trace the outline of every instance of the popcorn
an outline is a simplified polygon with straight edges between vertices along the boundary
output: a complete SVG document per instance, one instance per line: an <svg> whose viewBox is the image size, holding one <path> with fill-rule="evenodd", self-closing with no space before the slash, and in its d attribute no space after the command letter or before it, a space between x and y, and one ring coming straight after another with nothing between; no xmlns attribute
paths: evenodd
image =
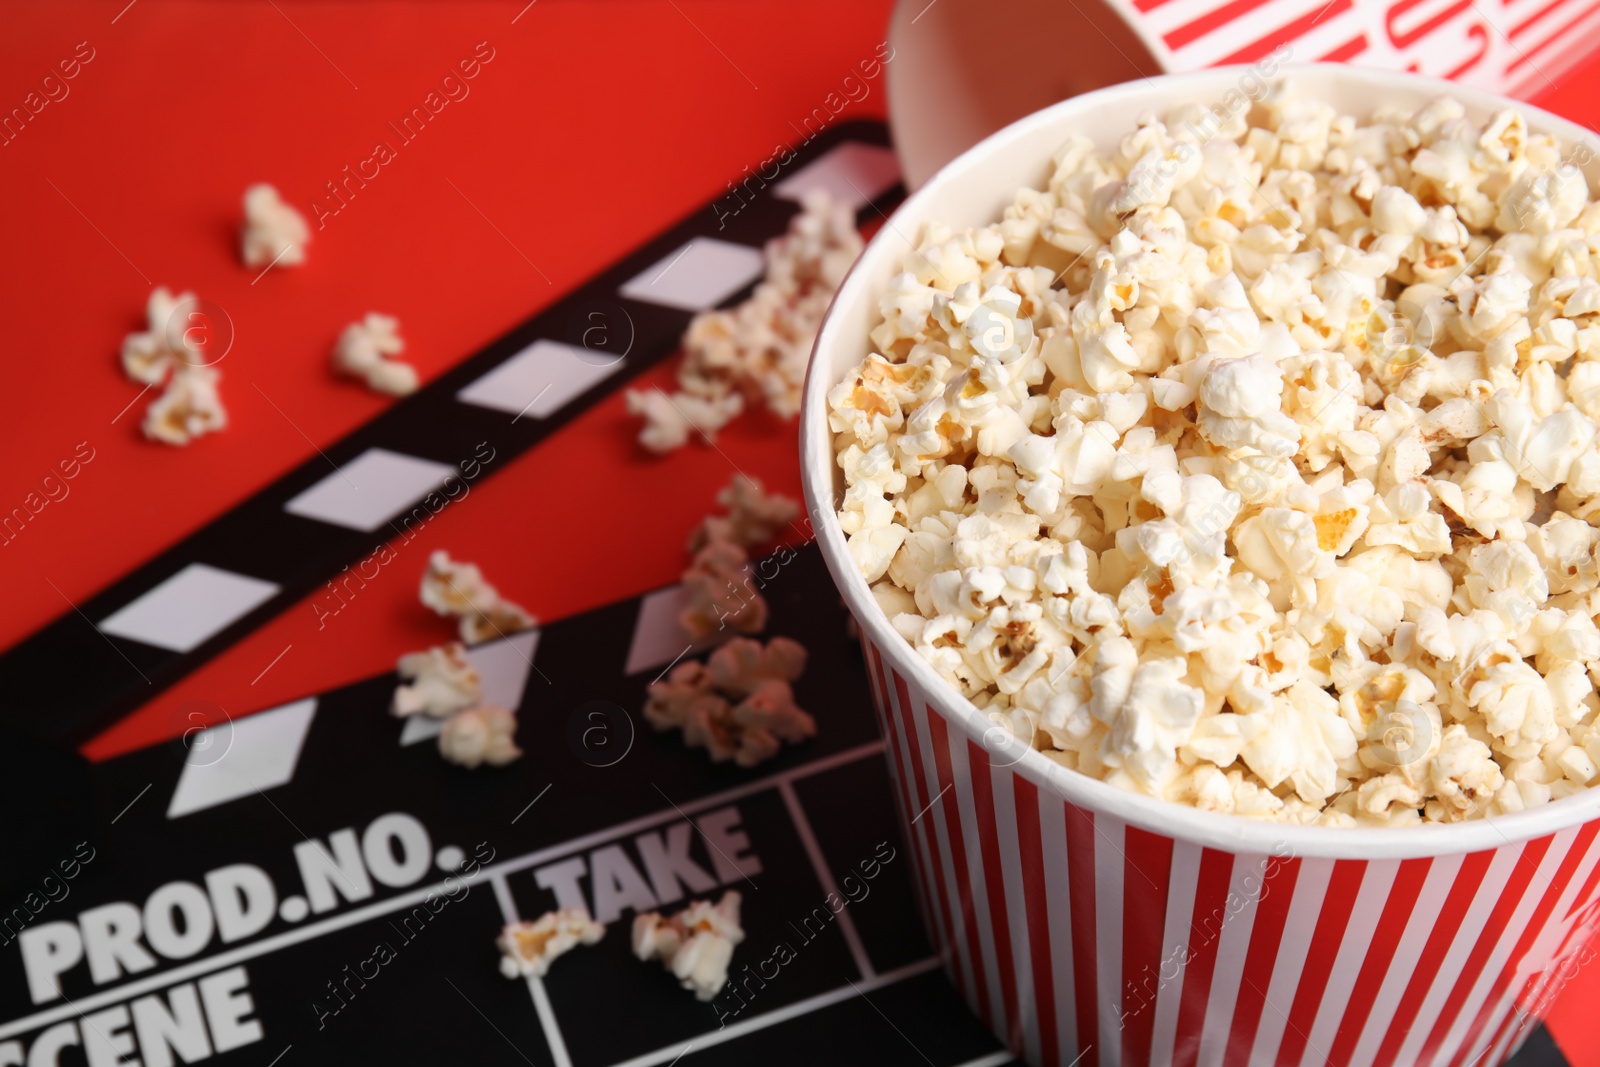
<svg viewBox="0 0 1600 1067"><path fill-rule="evenodd" d="M591 919L586 909L580 906L549 911L532 922L523 921L506 924L496 943L502 953L500 970L508 978L543 977L555 959L579 945L594 945L602 939L607 928Z"/></svg>
<svg viewBox="0 0 1600 1067"><path fill-rule="evenodd" d="M747 571L748 556L738 544L724 540L711 540L698 551L682 577L687 602L679 616L680 625L694 638L707 637L727 627L743 633L756 633L765 628L768 612L766 601L750 581Z"/></svg>
<svg viewBox="0 0 1600 1067"><path fill-rule="evenodd" d="M189 319L199 305L194 293L171 294L165 287L156 287L147 301L148 331L129 334L124 340L121 359L127 377L148 387L165 383L165 391L147 407L141 429L147 438L178 446L185 445L193 438L225 428L228 422L217 388L221 373L204 363L204 354L190 337ZM190 314L179 317L185 308L191 309Z"/></svg>
<svg viewBox="0 0 1600 1067"><path fill-rule="evenodd" d="M641 960L659 959L685 989L693 990L699 1001L712 1001L725 984L734 948L745 938L739 923L741 893L728 889L715 906L703 901L696 901L675 915L665 919L654 911L635 916L632 932L632 951Z"/></svg>
<svg viewBox="0 0 1600 1067"><path fill-rule="evenodd" d="M522 751L515 743L516 717L510 710L494 707L477 707L458 711L445 721L438 742L439 751L447 761L469 768L475 768L484 763L494 766L502 766L521 757Z"/></svg>
<svg viewBox="0 0 1600 1067"><path fill-rule="evenodd" d="M220 375L213 368L200 366L185 366L173 372L163 394L148 406L142 429L147 438L174 445L184 445L194 438L227 427L227 418L218 394L217 385Z"/></svg>
<svg viewBox="0 0 1600 1067"><path fill-rule="evenodd" d="M1279 85L1192 152L1174 139L1194 127L1194 104L1147 120L1108 152L1077 136L1058 152L1043 188L1019 190L996 224L960 230L931 223L884 291L866 359L827 392L827 415L845 490L837 510L849 553L896 631L987 718L1062 765L1154 797L1248 817L1338 826L1411 826L1520 811L1588 786L1600 756L1600 288L1591 241L1600 219L1586 180L1511 109L1478 124L1453 100L1363 121ZM733 704L691 667L656 696L663 721L728 716ZM739 646L720 669L753 679L762 661Z"/></svg>
<svg viewBox="0 0 1600 1067"><path fill-rule="evenodd" d="M687 443L691 430L702 435L708 443L713 443L717 432L743 410L743 398L737 394L708 398L680 392L670 396L657 389L648 392L626 391L625 399L629 414L643 416L647 423L639 437L640 445L658 454L673 451Z"/></svg>
<svg viewBox="0 0 1600 1067"><path fill-rule="evenodd" d="M128 334L124 340L121 357L124 371L131 380L148 385L160 385L176 370L195 361L195 350L189 346L188 332L180 327L185 324L176 317L180 308L197 303L195 293L186 292L174 295L164 287L156 287L151 293L146 305L147 331Z"/></svg>
<svg viewBox="0 0 1600 1067"><path fill-rule="evenodd" d="M788 637L774 637L763 647L759 642L744 638L734 638L713 652L707 662L710 684L734 699L745 697L756 690L762 682L775 679L788 683L796 682L804 671L808 653L802 646Z"/></svg>
<svg viewBox="0 0 1600 1067"><path fill-rule="evenodd" d="M478 703L482 696L479 673L465 658L465 648L458 642L420 652L406 654L399 659L398 674L411 683L396 688L391 707L393 715L404 717L419 713L434 718L444 718Z"/></svg>
<svg viewBox="0 0 1600 1067"><path fill-rule="evenodd" d="M519 606L502 598L495 587L487 582L476 564L453 562L446 551L438 550L431 555L421 583L421 601L440 615L459 617L462 642L474 644L526 630L537 625L537 619Z"/></svg>
<svg viewBox="0 0 1600 1067"><path fill-rule="evenodd" d="M1370 521L1364 535L1368 546L1396 545L1416 556L1436 556L1448 553L1453 549L1449 527L1443 515L1431 509L1432 500L1426 488L1418 481L1408 481L1398 485L1382 497L1375 499L1371 508Z"/></svg>
<svg viewBox="0 0 1600 1067"><path fill-rule="evenodd" d="M833 204L825 192L808 193L785 235L769 241L763 251L767 271L749 299L730 309L697 313L683 337L684 357L678 368L679 391L670 395L660 390L626 393L628 412L646 420L638 441L648 450L664 454L685 445L692 430L713 444L716 432L741 413L748 403L763 402L776 417L789 420L799 412L800 393L816 331L837 287L863 247L848 205Z"/></svg>
<svg viewBox="0 0 1600 1067"><path fill-rule="evenodd" d="M735 638L715 651L705 665L692 660L678 665L666 676L648 686L644 717L658 731L680 729L687 746L706 748L715 762L733 761L741 767L752 767L777 754L782 742L797 743L816 735L815 720L795 703L791 685L803 673L806 657L804 649L791 639L775 637L765 646L746 638Z"/></svg>
<svg viewBox="0 0 1600 1067"><path fill-rule="evenodd" d="M404 350L404 343L398 333L398 321L395 317L369 312L364 319L346 327L336 343L333 353L333 364L339 373L364 379L369 387L375 391L397 396L409 395L418 388L418 375L413 367L392 357Z"/></svg>
<svg viewBox="0 0 1600 1067"><path fill-rule="evenodd" d="M249 186L243 197L245 220L241 233L241 256L245 265L251 267L301 265L305 260L305 247L311 240L310 228L302 215L285 201L271 184L262 183Z"/></svg>
<svg viewBox="0 0 1600 1067"><path fill-rule="evenodd" d="M694 554L713 540L730 541L748 549L771 542L799 513L799 506L794 500L780 494L766 494L761 481L740 473L718 494L717 502L730 511L726 517L709 517L692 533L687 550Z"/></svg>

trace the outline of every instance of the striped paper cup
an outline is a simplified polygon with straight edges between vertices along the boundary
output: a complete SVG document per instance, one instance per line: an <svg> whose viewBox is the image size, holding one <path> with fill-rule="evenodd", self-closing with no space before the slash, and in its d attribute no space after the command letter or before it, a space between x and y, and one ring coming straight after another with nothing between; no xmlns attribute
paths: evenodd
<svg viewBox="0 0 1600 1067"><path fill-rule="evenodd" d="M1087 134L1107 149L1147 109L1162 111L1179 101L1217 101L1237 86L1238 68L1162 77L1079 96L1029 116L961 155L914 194L871 242L838 293L816 342L801 423L806 504L832 575L860 628L927 931L966 1002L1016 1053L1033 1064L1488 1064L1515 1049L1540 1006L1576 967L1600 910L1600 789L1506 818L1407 830L1349 830L1279 825L1158 802L1061 768L998 729L947 684L890 627L852 563L833 508L841 492L824 402L827 389L865 356L880 296L925 222L978 224L998 217L1018 184L1044 182L1052 153L1070 132ZM1448 92L1479 117L1504 104L1489 94L1409 75L1321 64L1292 72L1302 89L1358 115L1380 104L1415 106ZM1531 125L1578 142L1583 129L1525 107Z"/></svg>
<svg viewBox="0 0 1600 1067"><path fill-rule="evenodd" d="M960 152L1011 121L1067 97L1138 78L1229 65L1340 62L1447 78L1473 88L1524 99L1552 88L1563 75L1600 50L1600 4L1590 0L1497 0L1492 4L1458 0L907 0L895 5L887 37L892 61L885 66L891 125L907 182L912 189Z"/></svg>

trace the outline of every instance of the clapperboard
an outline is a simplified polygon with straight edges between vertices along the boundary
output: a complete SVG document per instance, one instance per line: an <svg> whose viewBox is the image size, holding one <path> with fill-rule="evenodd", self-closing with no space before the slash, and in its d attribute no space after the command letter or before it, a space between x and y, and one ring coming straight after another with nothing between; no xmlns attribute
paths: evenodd
<svg viewBox="0 0 1600 1067"><path fill-rule="evenodd" d="M859 648L816 548L785 550L755 568L772 611L768 634L796 638L811 654L795 695L818 720L818 737L750 770L719 763L644 724L645 688L675 662L707 653L677 626L683 591L674 586L471 649L489 702L519 709L520 762L470 771L444 763L435 750L436 722L391 717L392 672L190 732L179 739L90 765L70 750L360 558L447 478L490 476L635 374L672 354L693 311L743 300L762 271L760 244L784 230L803 191L822 184L871 222L903 195L883 127L859 122L829 131L798 151L787 176L727 217L707 207L215 521L0 656L0 793L19 820L0 866L0 1065L458 1063L586 1067L771 1063L987 1067L1015 1063L959 1000L923 935ZM723 996L702 1004L658 964L633 959L628 938L634 914L718 897L729 888L742 893L744 931ZM494 941L503 923L581 901L608 929L602 942L562 956L544 979L504 979ZM1564 1063L1542 1029L1517 1060L1526 1067ZM474 472L459 464L485 447L496 457Z"/></svg>

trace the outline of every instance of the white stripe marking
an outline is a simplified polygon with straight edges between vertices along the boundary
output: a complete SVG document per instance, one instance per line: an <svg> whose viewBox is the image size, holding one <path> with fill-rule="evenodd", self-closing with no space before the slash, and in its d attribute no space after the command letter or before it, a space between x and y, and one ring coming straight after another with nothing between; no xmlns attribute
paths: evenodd
<svg viewBox="0 0 1600 1067"><path fill-rule="evenodd" d="M376 531L402 512L415 506L457 472L455 467L379 448L370 448L284 503L284 511L304 518L368 533ZM433 509L422 508L423 515L432 517Z"/></svg>
<svg viewBox="0 0 1600 1067"><path fill-rule="evenodd" d="M876 145L847 140L773 187L773 194L779 198L798 202L807 194L818 189L825 190L835 204L844 204L857 211L899 182L901 173L893 150Z"/></svg>
<svg viewBox="0 0 1600 1067"><path fill-rule="evenodd" d="M103 633L180 653L188 653L280 592L279 584L200 563L191 563L99 622L97 628Z"/></svg>
<svg viewBox="0 0 1600 1067"><path fill-rule="evenodd" d="M997 1067L1015 1061L1008 1051L999 1051L986 1056L971 1060L959 1065L959 1067Z"/></svg>
<svg viewBox="0 0 1600 1067"><path fill-rule="evenodd" d="M791 782L782 782L779 787L790 816L820 884L824 892L840 899L844 899L828 866L809 820ZM842 932L861 977L865 979L874 978L875 972L847 907L838 913Z"/></svg>
<svg viewBox="0 0 1600 1067"><path fill-rule="evenodd" d="M513 422L528 414L537 421L557 412L574 399L621 369L624 361L614 353L540 339L501 363L481 377L458 391L456 398L458 402L516 415Z"/></svg>
<svg viewBox="0 0 1600 1067"><path fill-rule="evenodd" d="M929 958L883 974L872 980L857 983L806 999L706 1034L694 1040L701 1049L707 1048L856 997L861 993L875 990L938 968L938 958ZM611 1067L650 1067L667 1062L673 1057L682 1053L681 1047L675 1044L613 1065Z"/></svg>
<svg viewBox="0 0 1600 1067"><path fill-rule="evenodd" d="M915 835L908 821L909 805L904 802L907 779L897 741L890 742L899 736L891 721L892 710L888 695L883 688L880 673L874 666L872 654L864 656L881 734L885 741L884 753L890 769L891 787L894 797L897 820L905 846L912 851L915 870L910 881L932 945L939 951L942 941L939 930L939 921L933 902L928 898L920 873L923 869ZM876 647L868 644L877 653Z"/></svg>
<svg viewBox="0 0 1600 1067"><path fill-rule="evenodd" d="M187 757L167 809L167 819L173 819L288 783L293 779L302 745L312 723L317 706L317 698L308 698L279 707L215 725L183 737Z"/></svg>
<svg viewBox="0 0 1600 1067"><path fill-rule="evenodd" d="M621 286L619 293L629 299L691 311L701 311L717 305L763 275L765 267L762 250L747 246L703 237L694 239L678 250L654 264Z"/></svg>
<svg viewBox="0 0 1600 1067"><path fill-rule="evenodd" d="M570 1058L554 1012L540 978L530 973L525 980L554 1062L559 1067L572 1067ZM515 903L506 880L503 876L495 876L491 881L496 899L500 907L504 921L508 924L518 922L519 916Z"/></svg>

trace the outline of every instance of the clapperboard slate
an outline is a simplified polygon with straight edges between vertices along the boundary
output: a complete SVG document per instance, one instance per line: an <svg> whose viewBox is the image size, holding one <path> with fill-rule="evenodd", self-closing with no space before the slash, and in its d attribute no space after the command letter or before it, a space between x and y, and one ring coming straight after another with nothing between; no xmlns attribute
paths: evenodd
<svg viewBox="0 0 1600 1067"><path fill-rule="evenodd" d="M710 205L374 420L314 459L0 656L0 793L13 824L0 834L0 1065L454 1063L587 1067L747 1064L1001 1065L1015 1063L958 999L922 933L859 648L816 548L786 550L761 565L773 633L794 637L811 652L796 698L818 719L818 737L752 770L721 763L647 727L640 713L647 685L678 658L698 656L674 623L680 595L675 586L472 649L489 702L519 708L520 762L471 772L442 762L435 749L436 724L389 715L390 673L186 734L180 739L90 766L71 750L149 695L118 659L126 656L157 688L169 685L370 550L372 526L323 492L331 465L365 464L426 490L444 466L486 440L508 461L673 350L694 309L740 301L760 274L759 245L784 230L808 182L857 203L867 224L901 196L882 126L858 122L829 131L798 151L790 177L718 227ZM632 958L628 935L637 910L671 910L738 889L746 938L733 955L733 992L703 1004L659 966ZM502 923L580 901L608 927L603 941L562 956L543 980L503 978L494 941ZM185 648L141 632L133 609L215 576L251 592ZM678 257L703 263L712 291L640 295L637 279ZM546 361L576 352L585 369L551 377L528 419L511 419ZM1517 1060L1526 1067L1564 1063L1541 1029ZM570 337L572 323L618 314L629 330ZM98 630L84 620L134 620Z"/></svg>

